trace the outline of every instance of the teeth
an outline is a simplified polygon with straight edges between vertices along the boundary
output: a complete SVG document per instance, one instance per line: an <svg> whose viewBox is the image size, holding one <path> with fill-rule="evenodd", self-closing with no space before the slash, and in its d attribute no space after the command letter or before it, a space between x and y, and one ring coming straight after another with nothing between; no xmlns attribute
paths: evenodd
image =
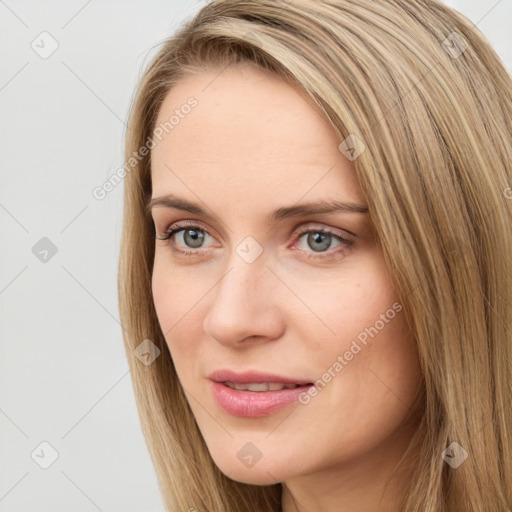
<svg viewBox="0 0 512 512"><path fill-rule="evenodd" d="M224 382L225 385L233 389L238 390L246 390L255 392L274 391L285 389L293 389L299 386L296 384L268 383L252 383L242 384L230 382Z"/></svg>

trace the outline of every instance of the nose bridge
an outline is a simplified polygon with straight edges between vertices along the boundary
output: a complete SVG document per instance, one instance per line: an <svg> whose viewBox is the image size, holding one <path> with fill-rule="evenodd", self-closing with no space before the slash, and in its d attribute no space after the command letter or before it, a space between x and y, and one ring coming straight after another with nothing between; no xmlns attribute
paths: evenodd
<svg viewBox="0 0 512 512"><path fill-rule="evenodd" d="M246 303L251 302L256 306L261 297L259 297L260 293L264 291L265 286L268 286L268 280L270 272L267 267L267 258L262 246L251 236L247 236L234 246L227 264L227 272L218 284L218 289L216 295L215 302L222 302L232 300Z"/></svg>
<svg viewBox="0 0 512 512"><path fill-rule="evenodd" d="M246 302L246 296L250 289L254 298L260 286L259 283L262 278L262 265L252 264L248 264L243 261L234 257L230 261L229 271L226 273L224 278L219 282L217 295L215 300L216 302L228 300L242 300Z"/></svg>
<svg viewBox="0 0 512 512"><path fill-rule="evenodd" d="M242 241L233 251L227 265L227 270L214 289L210 307L204 321L204 329L207 334L221 343L235 343L251 336L274 336L278 327L276 319L277 311L272 306L271 292L273 275L266 266L266 259L262 253L255 257L254 246L251 241Z"/></svg>

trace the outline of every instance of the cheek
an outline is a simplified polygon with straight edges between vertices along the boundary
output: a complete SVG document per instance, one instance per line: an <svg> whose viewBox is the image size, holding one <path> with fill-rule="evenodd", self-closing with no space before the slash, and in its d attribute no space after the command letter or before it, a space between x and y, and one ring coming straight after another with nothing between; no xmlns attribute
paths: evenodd
<svg viewBox="0 0 512 512"><path fill-rule="evenodd" d="M156 312L163 332L167 332L182 319L186 321L189 315L188 311L193 314L194 306L200 299L207 289L203 281L204 277L199 276L197 271L190 272L170 262L166 254L171 249L163 248L158 248L155 257L152 279L152 294Z"/></svg>
<svg viewBox="0 0 512 512"><path fill-rule="evenodd" d="M152 292L155 309L160 326L167 343L178 374L189 371L195 368L194 364L197 360L201 342L204 338L203 324L205 315L206 295L216 281L208 270L202 272L198 267L193 265L189 267L190 271L185 267L170 263L165 253L165 249L158 249L155 258L152 279ZM192 374L187 378L193 378Z"/></svg>
<svg viewBox="0 0 512 512"><path fill-rule="evenodd" d="M378 439L385 431L389 434L402 422L404 417L412 407L421 381L421 370L413 337L407 327L401 305L385 292L378 301L374 296L373 302L363 301L356 318L356 303L347 305L346 314L340 314L336 325L339 335L335 343L330 343L329 350L325 350L320 363L326 373L320 377L323 382L329 380L328 388L319 392L318 404L331 411L339 410L350 411L353 419L345 424L356 446L360 440L364 445L365 439L373 438Z"/></svg>
<svg viewBox="0 0 512 512"><path fill-rule="evenodd" d="M372 416L371 409L382 410L386 403L399 416L405 404L412 403L421 374L414 338L407 328L402 305L380 261L376 258L368 261L356 271L315 283L315 287L308 287L296 281L297 292L307 299L307 303L318 317L311 320L297 315L295 324L299 339L308 340L309 346L305 348L303 355L317 371L321 383L316 404L335 410L344 403L348 410L357 411Z"/></svg>
<svg viewBox="0 0 512 512"><path fill-rule="evenodd" d="M292 330L297 330L298 339L307 339L318 353L332 358L333 352L342 353L350 348L351 342L357 339L363 347L371 343L377 332L384 332L396 328L394 319L398 319L401 307L391 283L382 268L379 259L375 257L369 257L348 269L341 268L329 273L318 273L313 277L306 279L300 275L290 276L287 281L294 293L302 301L296 301L296 307L287 309L293 316L288 324Z"/></svg>

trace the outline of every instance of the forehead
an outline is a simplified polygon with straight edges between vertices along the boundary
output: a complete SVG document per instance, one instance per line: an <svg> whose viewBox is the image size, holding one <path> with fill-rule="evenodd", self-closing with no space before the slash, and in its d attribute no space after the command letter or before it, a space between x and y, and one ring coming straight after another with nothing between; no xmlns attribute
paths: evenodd
<svg viewBox="0 0 512 512"><path fill-rule="evenodd" d="M339 139L330 124L321 115L304 92L275 75L245 65L185 77L169 91L160 109L156 126L162 125L174 115L173 125L152 150L152 178L154 195L168 193L177 188L185 192L184 185L197 194L201 193L208 196L221 190L224 198L243 195L250 202L251 197L266 199L269 191L278 189L291 200L298 200L314 188L317 193L339 191L345 198L362 201L362 197L352 164L338 150ZM192 109L182 108L192 96L198 102Z"/></svg>

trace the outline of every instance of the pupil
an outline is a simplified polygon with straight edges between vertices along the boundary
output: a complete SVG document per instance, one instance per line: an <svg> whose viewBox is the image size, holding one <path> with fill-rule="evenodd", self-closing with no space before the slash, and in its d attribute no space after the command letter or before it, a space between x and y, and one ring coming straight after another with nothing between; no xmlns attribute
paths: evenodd
<svg viewBox="0 0 512 512"><path fill-rule="evenodd" d="M328 248L330 244L330 235L326 233L322 233L316 232L318 233L313 233L308 236L308 242L314 242L313 246L311 247L314 251L319 252ZM316 242L322 242L323 240L323 244L320 245Z"/></svg>
<svg viewBox="0 0 512 512"><path fill-rule="evenodd" d="M185 242L193 248L196 248L201 246L202 239L204 238L204 234L203 234L196 230L192 229L189 229L185 231L185 239L187 236L191 236L191 244L189 244L189 241L185 240Z"/></svg>

